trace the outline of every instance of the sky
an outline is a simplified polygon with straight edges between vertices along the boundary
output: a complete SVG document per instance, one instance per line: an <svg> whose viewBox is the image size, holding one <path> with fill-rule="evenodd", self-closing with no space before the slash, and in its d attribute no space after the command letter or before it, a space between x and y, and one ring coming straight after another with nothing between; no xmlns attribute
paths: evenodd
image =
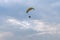
<svg viewBox="0 0 60 40"><path fill-rule="evenodd" d="M59 12L60 8L60 0L0 0L0 40L60 40L60 10ZM26 11L29 7L30 8L31 7L35 8L35 10L30 11L27 15ZM28 18L29 15L31 15L31 18Z"/></svg>

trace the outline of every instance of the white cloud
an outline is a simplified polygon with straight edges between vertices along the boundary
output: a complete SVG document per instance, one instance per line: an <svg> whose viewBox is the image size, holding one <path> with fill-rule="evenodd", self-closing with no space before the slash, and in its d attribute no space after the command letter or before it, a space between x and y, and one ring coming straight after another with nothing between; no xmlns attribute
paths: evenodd
<svg viewBox="0 0 60 40"><path fill-rule="evenodd" d="M14 24L19 24L17 25L21 24L18 20L14 19L8 19L7 22Z"/></svg>
<svg viewBox="0 0 60 40"><path fill-rule="evenodd" d="M44 32L50 33L48 32L52 33L56 33L56 29L57 31L56 27L58 27L53 24L49 24L49 23L38 20L33 20L34 25L35 24L34 28L31 28L37 31L42 31L42 33L46 33Z"/></svg>
<svg viewBox="0 0 60 40"><path fill-rule="evenodd" d="M7 19L6 22L12 25L19 26L20 26L20 29L25 29L29 28L30 25L31 24L26 21L22 21L15 19Z"/></svg>
<svg viewBox="0 0 60 40"><path fill-rule="evenodd" d="M39 32L40 31L43 33L41 34L47 33L54 34L55 33L56 35L56 31L58 34L60 32L59 30L58 32L59 28L60 25L58 24L53 24L55 23L51 24L47 22L44 22L40 20L30 20L29 22L27 21L22 21L15 19L7 19L7 23L11 25L16 25L17 27L20 26L19 28L22 29L29 29L29 28Z"/></svg>
<svg viewBox="0 0 60 40"><path fill-rule="evenodd" d="M38 20L33 20L32 22L34 23L31 25L35 24L34 28L32 25L33 28L32 29L37 31L41 31L42 32L36 34L60 34L60 24L54 23L42 22L44 21Z"/></svg>
<svg viewBox="0 0 60 40"><path fill-rule="evenodd" d="M46 33L50 34L48 33L53 34L55 34L53 33L58 34L60 33L60 24L52 23L53 24L39 20L35 20L25 21L26 20L23 21L12 18L8 18L6 21L6 23L12 26L13 27L14 26L15 28L15 25L18 29L19 26L19 28L24 30L25 28L25 30L28 29L32 29L39 32L40 31L42 32L38 34L45 34L43 33L48 34Z"/></svg>
<svg viewBox="0 0 60 40"><path fill-rule="evenodd" d="M7 39L10 38L14 36L12 32L0 32L0 40L6 40L7 37Z"/></svg>

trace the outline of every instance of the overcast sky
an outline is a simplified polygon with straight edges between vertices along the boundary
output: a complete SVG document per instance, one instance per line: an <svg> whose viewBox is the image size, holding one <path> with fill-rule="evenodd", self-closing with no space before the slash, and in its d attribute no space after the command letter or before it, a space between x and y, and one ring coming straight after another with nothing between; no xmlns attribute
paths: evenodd
<svg viewBox="0 0 60 40"><path fill-rule="evenodd" d="M0 40L60 40L60 0L0 0ZM32 7L36 9L31 11L30 11L27 15L26 10L30 7ZM29 19L28 17L30 14L31 18Z"/></svg>

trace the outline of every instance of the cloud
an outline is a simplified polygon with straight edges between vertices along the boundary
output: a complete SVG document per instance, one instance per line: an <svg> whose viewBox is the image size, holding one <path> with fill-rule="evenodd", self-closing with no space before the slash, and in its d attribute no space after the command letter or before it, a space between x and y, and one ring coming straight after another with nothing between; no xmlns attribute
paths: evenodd
<svg viewBox="0 0 60 40"><path fill-rule="evenodd" d="M47 33L50 34L48 33L52 34L56 34L56 31L58 35L60 32L59 30L58 32L60 24L52 23L51 25L50 23L39 20L33 20L27 21L25 20L23 21L15 19L9 19L9 18L6 20L7 24L12 25L17 27L20 26L19 28L22 29L26 29L24 30L31 29L32 29L38 32L40 31L42 32L38 34L42 34L46 33L45 34Z"/></svg>
<svg viewBox="0 0 60 40"><path fill-rule="evenodd" d="M15 35L11 32L0 32L0 40L6 40L14 36Z"/></svg>
<svg viewBox="0 0 60 40"><path fill-rule="evenodd" d="M27 28L25 29L29 28L30 25L31 24L26 21L22 21L15 19L7 19L6 22L12 24L10 25L20 26L20 30L21 29L25 28L23 29Z"/></svg>
<svg viewBox="0 0 60 40"><path fill-rule="evenodd" d="M39 33L36 34L59 34L60 32L60 28L59 30L60 26L59 28L60 24L52 23L46 22L39 20L33 20L32 22L33 24L31 25L35 24L34 25L33 27L32 25L32 29L38 31L42 31Z"/></svg>

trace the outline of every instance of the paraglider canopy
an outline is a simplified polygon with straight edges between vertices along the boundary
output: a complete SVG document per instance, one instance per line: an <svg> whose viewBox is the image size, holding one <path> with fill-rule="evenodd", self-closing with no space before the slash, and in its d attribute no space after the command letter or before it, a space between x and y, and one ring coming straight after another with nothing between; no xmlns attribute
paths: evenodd
<svg viewBox="0 0 60 40"><path fill-rule="evenodd" d="M27 13L32 10L33 10L35 9L31 7L27 9L26 12Z"/></svg>

